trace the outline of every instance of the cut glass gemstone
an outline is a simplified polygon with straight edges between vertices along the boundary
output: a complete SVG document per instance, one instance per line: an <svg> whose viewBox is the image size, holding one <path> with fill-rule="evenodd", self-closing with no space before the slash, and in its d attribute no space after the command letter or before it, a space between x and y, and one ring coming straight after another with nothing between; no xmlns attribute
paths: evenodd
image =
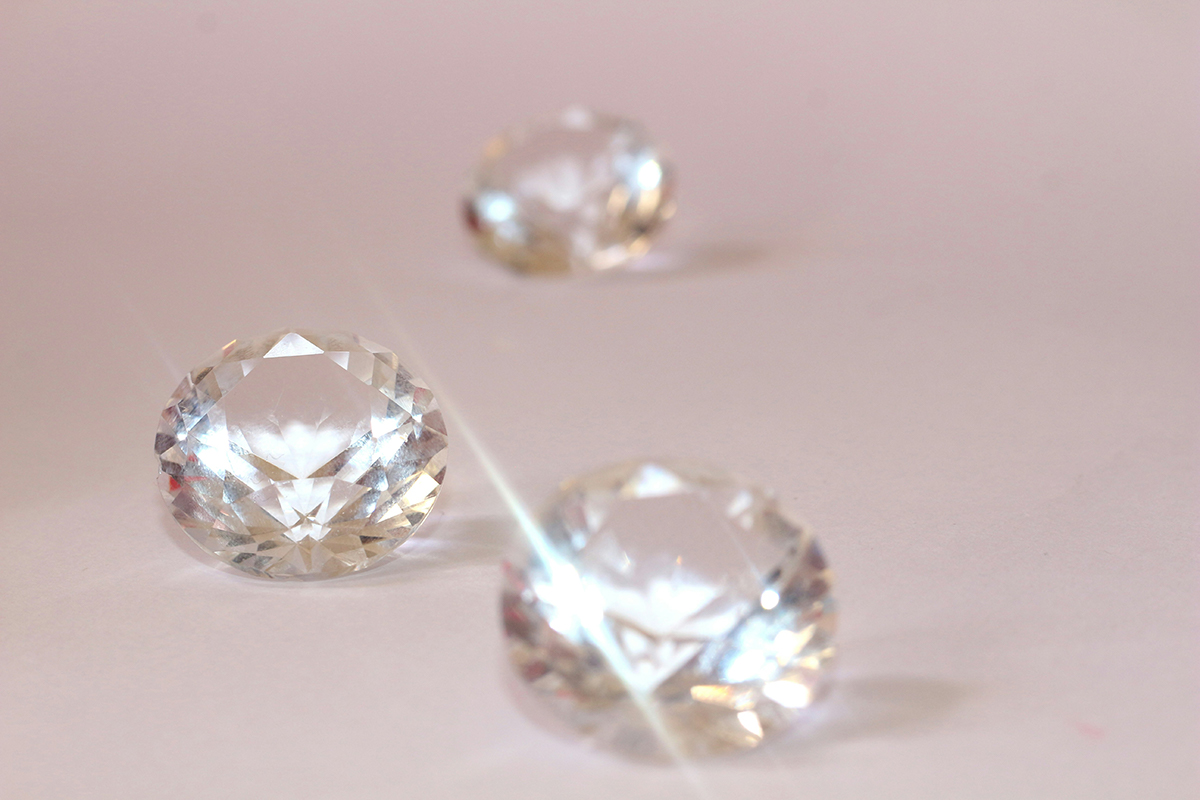
<svg viewBox="0 0 1200 800"><path fill-rule="evenodd" d="M834 652L835 613L830 593L831 575L810 532L781 513L772 495L731 476L693 464L643 460L566 482L545 512L526 554L506 564L502 611L511 659L519 676L578 729L601 743L641 757L692 756L753 747L797 718L818 693Z"/></svg>
<svg viewBox="0 0 1200 800"><path fill-rule="evenodd" d="M155 444L160 463L159 485L176 520L202 548L245 572L264 577L331 577L371 567L410 536L430 511L444 478L447 441L442 415L429 389L405 370L392 352L352 334L288 329L248 340L235 340L184 378L163 412Z"/></svg>
<svg viewBox="0 0 1200 800"><path fill-rule="evenodd" d="M521 270L532 272L595 271L617 267L646 252L651 236L674 211L672 170L640 125L629 120L572 107L558 115L506 133L489 142L464 207L467 225L486 252Z"/></svg>

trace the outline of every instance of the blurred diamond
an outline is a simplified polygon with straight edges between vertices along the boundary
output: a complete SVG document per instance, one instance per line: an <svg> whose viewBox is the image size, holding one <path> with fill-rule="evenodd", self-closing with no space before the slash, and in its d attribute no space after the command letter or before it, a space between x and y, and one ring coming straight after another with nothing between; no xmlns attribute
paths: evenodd
<svg viewBox="0 0 1200 800"><path fill-rule="evenodd" d="M466 223L486 252L521 270L532 272L594 271L619 267L647 251L650 237L674 211L672 171L638 123L574 106L558 115L503 134L489 143L465 204Z"/></svg>
<svg viewBox="0 0 1200 800"><path fill-rule="evenodd" d="M833 653L834 611L830 591L831 576L811 533L782 515L772 496L733 477L696 465L647 461L627 464L567 482L548 508L526 558L506 564L503 616L510 654L518 674L575 726L602 743L641 757L692 756L753 747L797 718L816 696Z"/></svg>
<svg viewBox="0 0 1200 800"><path fill-rule="evenodd" d="M351 334L285 330L254 339L235 340L185 378L164 409L155 445L160 461L160 486L176 520L201 547L243 571L265 577L331 577L368 568L407 539L426 516L438 495L445 471L446 433L440 411L429 389L401 366L395 353Z"/></svg>

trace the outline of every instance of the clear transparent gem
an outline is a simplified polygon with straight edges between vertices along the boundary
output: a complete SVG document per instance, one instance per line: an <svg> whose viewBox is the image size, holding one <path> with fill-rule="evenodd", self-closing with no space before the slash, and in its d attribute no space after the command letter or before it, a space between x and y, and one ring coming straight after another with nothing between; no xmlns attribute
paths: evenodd
<svg viewBox="0 0 1200 800"><path fill-rule="evenodd" d="M657 461L629 463L568 482L546 510L526 556L506 564L502 610L510 657L520 677L578 729L603 744L641 757L692 756L753 747L797 718L820 691L832 655L835 614L830 593L831 575L810 532L781 514L772 495L731 476L696 465Z"/></svg>
<svg viewBox="0 0 1200 800"><path fill-rule="evenodd" d="M466 223L486 252L521 270L533 272L592 271L617 267L646 252L651 236L674 211L672 170L638 123L574 106L558 115L503 134L489 143L465 204Z"/></svg>
<svg viewBox="0 0 1200 800"><path fill-rule="evenodd" d="M264 577L332 577L370 567L408 538L427 515L437 497L445 472L446 434L441 413L429 389L401 366L395 353L351 334L284 329L255 339L235 340L184 378L163 412L155 444L160 462L159 486L176 520L202 548L239 569Z"/></svg>

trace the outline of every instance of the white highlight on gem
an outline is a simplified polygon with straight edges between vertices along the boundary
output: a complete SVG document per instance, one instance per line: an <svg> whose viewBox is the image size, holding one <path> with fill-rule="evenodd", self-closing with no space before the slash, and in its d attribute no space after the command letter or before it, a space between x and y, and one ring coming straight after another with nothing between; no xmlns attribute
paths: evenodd
<svg viewBox="0 0 1200 800"><path fill-rule="evenodd" d="M737 720L743 727L757 739L761 739L764 735L764 731L759 717L757 713L753 711L742 711L737 714Z"/></svg>
<svg viewBox="0 0 1200 800"><path fill-rule="evenodd" d="M760 673L767 660L766 654L760 649L754 649L743 652L732 661L726 669L724 676L725 680L731 683L739 683L751 680Z"/></svg>
<svg viewBox="0 0 1200 800"><path fill-rule="evenodd" d="M774 681L764 684L762 691L764 696L785 708L796 709L804 708L811 704L812 698L812 692L809 687L799 683L788 681Z"/></svg>
<svg viewBox="0 0 1200 800"><path fill-rule="evenodd" d="M659 187L663 177L663 171L660 165L656 161L648 160L641 165L637 173L637 183L640 188L646 191L650 191Z"/></svg>
<svg viewBox="0 0 1200 800"><path fill-rule="evenodd" d="M488 196L483 203L483 216L490 221L498 223L510 220L516 214L516 206L511 197L501 193L496 193Z"/></svg>

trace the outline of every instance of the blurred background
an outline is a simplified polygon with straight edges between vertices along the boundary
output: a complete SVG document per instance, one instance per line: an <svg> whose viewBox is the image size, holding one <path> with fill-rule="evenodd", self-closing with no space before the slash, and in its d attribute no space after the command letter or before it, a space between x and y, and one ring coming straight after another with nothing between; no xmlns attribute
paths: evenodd
<svg viewBox="0 0 1200 800"><path fill-rule="evenodd" d="M1190 798L1200 793L1196 458L1200 225L1198 8L1185 0L799 3L621 2L29 2L0 0L0 547L0 793L7 797L621 797ZM680 770L625 763L547 729L506 682L497 615L497 565L513 526L459 430L439 513L389 566L332 584L274 585L220 571L178 533L157 495L151 440L159 411L183 373L230 339L287 325L350 329L399 351L461 416L522 498L536 507L562 478L616 460L654 454L708 459L769 485L816 529L841 582L841 670L838 688L807 726L753 753ZM642 120L678 165L679 212L640 270L594 280L530 280L481 258L461 228L459 200L486 139L505 127L576 102Z"/></svg>

